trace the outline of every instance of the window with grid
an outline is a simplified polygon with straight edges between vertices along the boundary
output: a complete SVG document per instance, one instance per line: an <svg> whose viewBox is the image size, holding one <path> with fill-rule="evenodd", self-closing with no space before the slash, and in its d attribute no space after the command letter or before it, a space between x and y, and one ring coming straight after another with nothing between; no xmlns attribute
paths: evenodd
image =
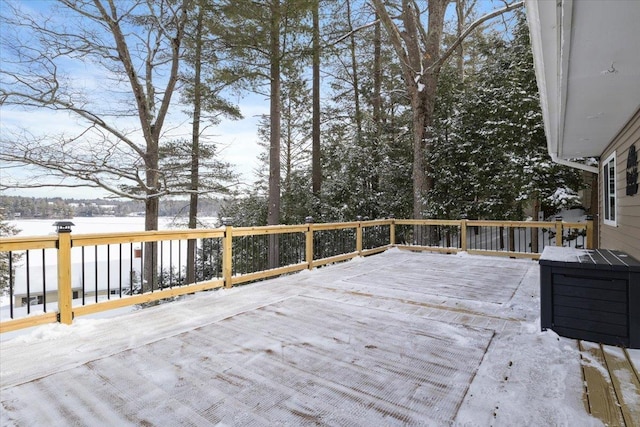
<svg viewBox="0 0 640 427"><path fill-rule="evenodd" d="M615 226L616 224L616 173L615 152L607 158L603 164L603 185L604 189L603 206L604 211L603 218L604 224Z"/></svg>

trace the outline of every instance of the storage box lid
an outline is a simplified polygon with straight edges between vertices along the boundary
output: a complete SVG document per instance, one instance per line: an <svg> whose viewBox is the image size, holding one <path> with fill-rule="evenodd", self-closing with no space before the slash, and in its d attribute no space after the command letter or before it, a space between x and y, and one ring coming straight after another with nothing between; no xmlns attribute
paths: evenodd
<svg viewBox="0 0 640 427"><path fill-rule="evenodd" d="M604 249L590 250L550 246L546 246L540 258L540 265L564 265L575 268L577 263L582 268L628 271L640 272L640 262L634 258L621 251Z"/></svg>

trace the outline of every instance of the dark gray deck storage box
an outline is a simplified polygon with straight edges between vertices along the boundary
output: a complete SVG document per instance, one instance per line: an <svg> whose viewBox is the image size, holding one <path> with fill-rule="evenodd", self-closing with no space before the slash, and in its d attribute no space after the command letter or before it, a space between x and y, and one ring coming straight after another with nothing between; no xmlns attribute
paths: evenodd
<svg viewBox="0 0 640 427"><path fill-rule="evenodd" d="M617 345L632 348L640 348L640 262L620 251L606 250L583 250L570 248L546 247L540 259L541 330L551 329L562 336L613 345Z"/></svg>

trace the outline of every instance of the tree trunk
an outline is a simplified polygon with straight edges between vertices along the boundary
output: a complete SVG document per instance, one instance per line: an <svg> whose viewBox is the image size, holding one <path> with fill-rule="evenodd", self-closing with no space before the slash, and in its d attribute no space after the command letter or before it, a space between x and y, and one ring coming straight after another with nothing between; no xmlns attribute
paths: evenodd
<svg viewBox="0 0 640 427"><path fill-rule="evenodd" d="M465 18L464 8L465 4L465 0L457 0L456 3L457 25L456 39L462 36ZM464 81L464 56L463 45L461 42L457 49L456 54L456 63L460 81Z"/></svg>
<svg viewBox="0 0 640 427"><path fill-rule="evenodd" d="M378 19L374 27L374 51L373 74L373 92L371 101L373 109L373 124L374 128L373 149L373 164L377 166L381 161L380 148L382 143L381 139L382 131L382 100L381 96L382 88L382 72L381 37L381 25ZM377 169L372 177L372 181L371 185L373 194L377 194L380 184L380 176ZM385 213L390 215L390 212Z"/></svg>
<svg viewBox="0 0 640 427"><path fill-rule="evenodd" d="M320 144L321 142L320 127L320 41L319 18L319 0L315 0L313 7L313 60L312 71L313 75L312 92L312 174L312 191L317 203L319 201L322 183L321 156Z"/></svg>
<svg viewBox="0 0 640 427"><path fill-rule="evenodd" d="M292 170L293 166L292 162L293 150L293 141L292 137L293 127L292 118L291 99L289 99L286 106L285 131L285 172L283 193L285 202L283 209L283 216L286 221L291 218L292 210L292 203L290 202L293 198L292 190Z"/></svg>
<svg viewBox="0 0 640 427"><path fill-rule="evenodd" d="M157 242L146 242L144 245L144 279L141 284L142 290L143 292L147 292L153 289L156 289L157 279ZM145 201L145 230L158 230L159 197L149 195ZM149 185L149 177L146 184Z"/></svg>
<svg viewBox="0 0 640 427"><path fill-rule="evenodd" d="M438 73L433 72L425 75L422 80L423 84L421 91L416 88L410 91L411 97L413 133L413 167L412 172L414 204L413 214L416 219L424 218L426 211L429 206L427 195L433 187L433 180L431 168L426 159L431 147L432 129L438 78Z"/></svg>
<svg viewBox="0 0 640 427"><path fill-rule="evenodd" d="M194 53L194 91L193 112L192 135L190 187L191 192L189 206L189 222L188 226L191 230L197 228L198 199L199 183L199 154L201 106L201 67L202 45L202 27L204 11L202 4L198 4L198 11L196 27ZM195 271L197 243L197 239L190 239L187 243L186 283L193 283L197 281Z"/></svg>
<svg viewBox="0 0 640 427"><path fill-rule="evenodd" d="M404 27L403 32L395 25L381 0L373 0L373 5L389 35L403 70L403 77L411 103L412 111L413 143L413 166L412 171L413 193L413 215L415 219L423 218L428 207L427 193L433 187L433 182L428 173L427 156L429 145L427 141L431 136L431 127L433 120L434 105L440 68L440 52L446 7L451 0L433 0L428 2L428 20L427 31L422 28L420 10L415 8L415 3L409 0L403 0L401 17Z"/></svg>
<svg viewBox="0 0 640 427"><path fill-rule="evenodd" d="M271 5L270 50L271 54L270 75L270 131L269 172L268 216L267 221L269 225L277 225L280 221L280 153L281 125L280 121L281 115L280 111L281 105L280 48L280 0L274 0ZM277 235L270 235L269 244L269 268L276 268L279 263L279 251Z"/></svg>
<svg viewBox="0 0 640 427"><path fill-rule="evenodd" d="M354 117L356 125L356 141L362 141L362 116L359 99L359 84L356 51L356 46L355 33L353 32L353 28L351 20L351 0L347 0L346 4L347 10L347 16L348 30L350 33L350 46L352 82L354 97Z"/></svg>
<svg viewBox="0 0 640 427"><path fill-rule="evenodd" d="M382 105L381 93L382 83L382 69L381 46L381 26L379 20L374 27L374 52L373 75L373 92L372 96L373 118L375 129L375 134L378 139L382 132L382 111L381 113Z"/></svg>

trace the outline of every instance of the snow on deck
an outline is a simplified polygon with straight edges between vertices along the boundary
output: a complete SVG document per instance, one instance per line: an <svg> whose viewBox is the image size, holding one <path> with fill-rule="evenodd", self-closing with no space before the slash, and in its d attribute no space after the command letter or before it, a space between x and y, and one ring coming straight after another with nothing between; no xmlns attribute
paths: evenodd
<svg viewBox="0 0 640 427"><path fill-rule="evenodd" d="M533 261L474 256L415 253L393 249L382 254L239 287L188 296L179 301L108 319L77 318L73 326L45 325L19 336L0 335L0 420L2 425L119 425L173 426L308 425L373 426L398 425L468 426L559 425L602 425L583 409L580 353L574 340L561 338L551 331L539 332L539 266Z"/></svg>

